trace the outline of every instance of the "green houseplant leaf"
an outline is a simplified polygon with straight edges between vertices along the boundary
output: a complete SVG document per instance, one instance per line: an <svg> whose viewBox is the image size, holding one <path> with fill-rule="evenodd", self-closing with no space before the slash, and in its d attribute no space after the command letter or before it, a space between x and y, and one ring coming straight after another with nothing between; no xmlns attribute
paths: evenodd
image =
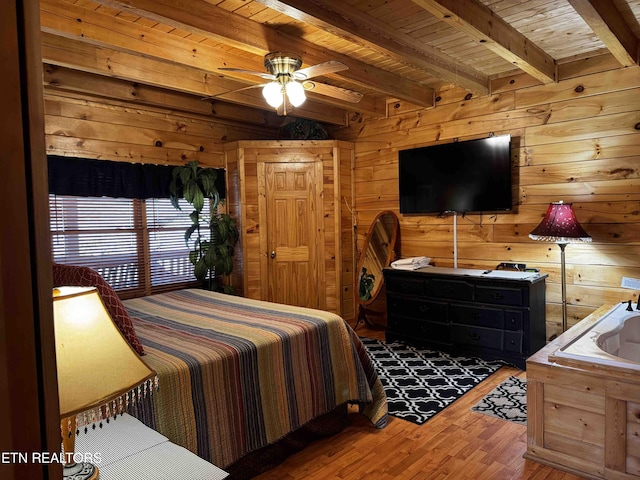
<svg viewBox="0 0 640 480"><path fill-rule="evenodd" d="M209 269L205 262L204 257L200 257L202 258L198 259L195 265L194 272L195 275L198 280L203 281L205 280L209 271Z"/></svg>
<svg viewBox="0 0 640 480"><path fill-rule="evenodd" d="M187 247L189 247L189 243L192 235L198 229L199 225L194 223L190 226L189 226L185 232L184 236Z"/></svg>
<svg viewBox="0 0 640 480"><path fill-rule="evenodd" d="M239 238L239 233L234 219L227 214L217 212L221 202L220 195L215 185L217 174L215 169L199 167L195 160L183 166L173 168L171 182L169 187L171 202L174 207L180 211L179 199L184 198L194 209L188 214L192 224L185 230L184 239L189 251L189 260L194 266L194 276L207 288L233 294L233 288L221 280L232 273L234 248Z"/></svg>

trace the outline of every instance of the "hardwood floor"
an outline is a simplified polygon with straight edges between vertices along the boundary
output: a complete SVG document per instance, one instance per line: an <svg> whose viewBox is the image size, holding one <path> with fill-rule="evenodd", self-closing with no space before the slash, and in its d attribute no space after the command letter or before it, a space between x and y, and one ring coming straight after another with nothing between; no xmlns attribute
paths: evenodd
<svg viewBox="0 0 640 480"><path fill-rule="evenodd" d="M384 480L397 479L420 480L577 480L581 477L522 458L526 448L526 427L513 423L470 411L472 406L510 375L526 378L525 372L512 367L503 367L494 374L423 425L418 425L390 416L388 426L380 430L374 429L366 419L354 412L349 426L333 437L313 442L302 451L290 457L282 464L256 478L260 480L328 480L333 479L354 480L367 479ZM361 336L384 339L383 332L359 327L358 332Z"/></svg>

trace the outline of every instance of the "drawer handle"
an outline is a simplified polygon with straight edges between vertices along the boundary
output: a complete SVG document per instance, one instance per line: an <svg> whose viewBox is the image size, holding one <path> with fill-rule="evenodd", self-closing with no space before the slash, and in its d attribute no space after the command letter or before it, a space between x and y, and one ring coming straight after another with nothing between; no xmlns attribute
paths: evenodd
<svg viewBox="0 0 640 480"><path fill-rule="evenodd" d="M454 290L453 289L451 286L447 285L443 287L443 291L446 293L450 293Z"/></svg>
<svg viewBox="0 0 640 480"><path fill-rule="evenodd" d="M503 299L504 297L504 295L498 292L494 292L492 295L493 299Z"/></svg>
<svg viewBox="0 0 640 480"><path fill-rule="evenodd" d="M419 310L422 313L426 313L430 311L432 309L428 306L424 305L420 305Z"/></svg>
<svg viewBox="0 0 640 480"><path fill-rule="evenodd" d="M476 333L469 333L469 337L474 340L478 340L480 339L480 335Z"/></svg>
<svg viewBox="0 0 640 480"><path fill-rule="evenodd" d="M475 319L476 320L481 318L481 314L478 312L474 312L472 315L473 319Z"/></svg>
<svg viewBox="0 0 640 480"><path fill-rule="evenodd" d="M510 320L512 324L515 324L516 322L517 321L513 318L510 319Z"/></svg>

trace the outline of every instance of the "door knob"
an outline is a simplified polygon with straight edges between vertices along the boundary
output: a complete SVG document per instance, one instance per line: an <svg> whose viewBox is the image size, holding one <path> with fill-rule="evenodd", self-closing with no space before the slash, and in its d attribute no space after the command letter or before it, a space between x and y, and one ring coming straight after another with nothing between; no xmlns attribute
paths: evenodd
<svg viewBox="0 0 640 480"><path fill-rule="evenodd" d="M276 254L275 250L274 252L273 250L270 255L270 256L272 259L275 258Z"/></svg>

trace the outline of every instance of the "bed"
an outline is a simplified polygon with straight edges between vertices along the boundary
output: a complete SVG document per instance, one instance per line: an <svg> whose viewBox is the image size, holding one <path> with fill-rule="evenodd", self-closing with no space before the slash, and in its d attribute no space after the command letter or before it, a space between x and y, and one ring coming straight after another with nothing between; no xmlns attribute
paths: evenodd
<svg viewBox="0 0 640 480"><path fill-rule="evenodd" d="M158 373L160 387L150 401L131 413L177 444L231 473L236 478L247 478L267 468L266 457L256 455L280 445L306 429L332 434L334 427L322 428L323 423L341 424L336 431L344 426L343 420L347 404L358 404L359 411L370 419L372 427L383 428L387 420L387 406L383 387L359 338L343 319L329 312L266 302L196 289L187 289L123 301L144 351L144 361Z"/></svg>
<svg viewBox="0 0 640 480"><path fill-rule="evenodd" d="M387 420L387 405L384 390L362 342L344 320L333 313L254 300L197 289L188 289L121 301L113 288L94 270L88 267L53 263L53 286L88 286L96 288L116 325L134 350L158 373L160 388L136 403L130 413L177 444L231 473L234 479L250 478L280 462L290 454L303 448L311 439L335 434L347 425L347 404L359 406L355 410L369 418L373 427L384 428Z"/></svg>

